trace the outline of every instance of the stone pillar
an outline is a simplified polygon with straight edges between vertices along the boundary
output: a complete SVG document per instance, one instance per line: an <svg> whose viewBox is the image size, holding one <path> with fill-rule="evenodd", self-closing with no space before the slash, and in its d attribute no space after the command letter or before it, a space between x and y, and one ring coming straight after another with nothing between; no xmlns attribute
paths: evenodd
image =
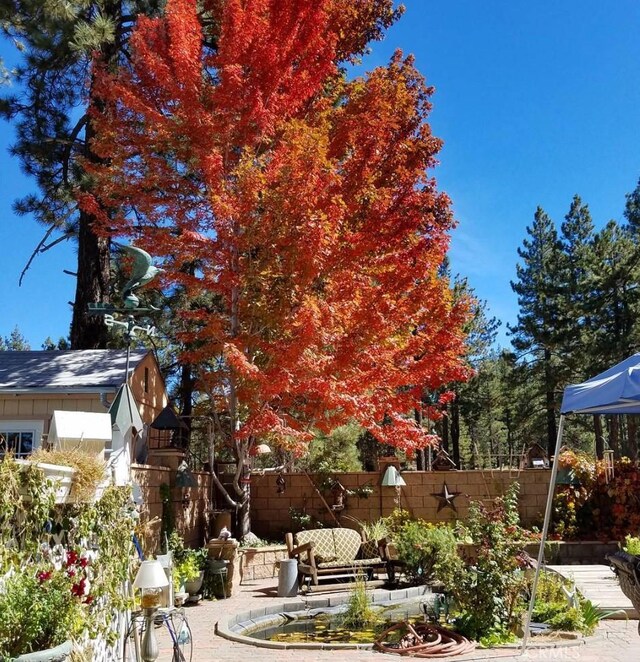
<svg viewBox="0 0 640 662"><path fill-rule="evenodd" d="M207 545L208 551L208 558L218 560L224 560L228 561L227 572L226 590L227 596L233 595L234 589L240 585L240 566L237 552L239 545L238 541L232 538L225 540L211 539Z"/></svg>

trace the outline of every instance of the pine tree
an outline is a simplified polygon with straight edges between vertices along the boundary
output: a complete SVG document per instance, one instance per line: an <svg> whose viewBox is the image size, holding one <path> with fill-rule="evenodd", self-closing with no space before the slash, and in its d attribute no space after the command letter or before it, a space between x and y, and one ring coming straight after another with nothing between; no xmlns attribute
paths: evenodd
<svg viewBox="0 0 640 662"><path fill-rule="evenodd" d="M79 157L93 163L100 162L90 146L96 134L93 122L86 112L87 98L92 98L91 60L96 52L108 66L116 66L125 56L124 39L138 13L153 13L161 3L153 0L66 0L62 2L43 2L39 0L0 0L0 26L7 38L17 45L23 57L15 75L13 88L19 92L0 101L0 113L15 124L18 138L11 152L20 162L25 172L34 178L40 192L16 201L14 208L19 215L32 215L47 229L34 254L50 249L60 241L72 239L77 242L76 290L70 336L72 347L77 349L107 347L107 330L101 318L88 316L87 303L106 302L110 300L109 239L92 232L92 214L77 208L76 189L90 190L91 184L79 162Z"/></svg>
<svg viewBox="0 0 640 662"><path fill-rule="evenodd" d="M640 236L640 178L633 192L627 194L624 215L627 222L630 233L637 241ZM638 250L640 250L640 244L637 243Z"/></svg>
<svg viewBox="0 0 640 662"><path fill-rule="evenodd" d="M29 351L31 348L27 340L16 325L9 336L4 338L5 339L0 338L0 350L13 351Z"/></svg>
<svg viewBox="0 0 640 662"><path fill-rule="evenodd" d="M554 223L541 207L537 208L532 226L526 228L528 236L523 242L523 247L518 249L518 254L523 262L516 267L518 281L511 283L511 287L518 296L519 312L516 325L509 327L514 349L530 362L540 389L540 396L546 417L546 436L549 455L554 453L559 390L558 360L557 356L560 339L557 332L561 315L560 285L557 278L561 271L561 248Z"/></svg>
<svg viewBox="0 0 640 662"><path fill-rule="evenodd" d="M585 369L588 365L588 331L590 324L587 307L590 295L588 284L592 265L590 259L594 237L594 228L588 206L582 202L579 196L575 195L561 228L561 246L562 252L559 272L557 276L559 291L559 316L556 329L561 349L559 356L559 376L562 386L568 383L579 381L585 377Z"/></svg>

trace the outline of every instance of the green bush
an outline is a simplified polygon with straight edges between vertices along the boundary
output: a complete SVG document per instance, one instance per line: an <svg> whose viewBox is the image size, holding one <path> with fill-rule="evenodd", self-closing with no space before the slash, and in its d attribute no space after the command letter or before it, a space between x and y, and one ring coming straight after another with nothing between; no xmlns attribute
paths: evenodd
<svg viewBox="0 0 640 662"><path fill-rule="evenodd" d="M462 570L462 563L457 553L457 543L455 535L452 529L445 525L433 526L421 520L410 520L401 526L394 538L399 560L404 563L404 571L410 583L424 583L436 581L447 583L453 581L456 574Z"/></svg>
<svg viewBox="0 0 640 662"><path fill-rule="evenodd" d="M0 614L2 614L2 623L0 627L0 659L11 659L19 655L55 647L80 634L85 622L85 615L80 597L73 594L73 582L65 570L52 571L47 569L37 573L31 567L30 572L19 572L8 577L0 594Z"/></svg>
<svg viewBox="0 0 640 662"><path fill-rule="evenodd" d="M628 534L625 538L625 542L623 546L623 550L629 554L633 555L640 556L640 537L635 537Z"/></svg>
<svg viewBox="0 0 640 662"><path fill-rule="evenodd" d="M517 508L518 484L513 482L503 497L494 500L493 508L489 509L482 502L471 502L465 526L466 533L477 548L477 559L462 572L453 574L445 585L447 590L453 597L459 612L456 622L461 633L475 640L508 641L520 622L520 617L525 607L523 596L529 584L523 571L523 560L518 552L517 541L522 537Z"/></svg>

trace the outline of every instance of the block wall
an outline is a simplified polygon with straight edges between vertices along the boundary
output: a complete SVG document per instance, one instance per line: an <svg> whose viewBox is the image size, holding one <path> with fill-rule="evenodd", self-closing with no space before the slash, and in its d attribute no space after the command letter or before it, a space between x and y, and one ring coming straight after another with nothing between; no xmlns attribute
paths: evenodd
<svg viewBox="0 0 640 662"><path fill-rule="evenodd" d="M210 512L211 478L208 473L194 472L197 483L196 487L184 488L175 486L176 470L171 468L142 465L132 465L132 480L139 485L142 493L141 522L144 527L143 544L145 554L154 554L164 550L160 540L163 509L160 487L164 484L169 485L171 506L175 527L184 538L186 547L202 547L207 541Z"/></svg>
<svg viewBox="0 0 640 662"><path fill-rule="evenodd" d="M433 523L465 518L470 500L489 500L504 494L511 482L516 481L520 486L519 507L522 523L529 525L542 523L551 472L547 470L495 471L402 472L406 485L400 489L401 506L414 516ZM305 512L329 526L337 526L306 474L284 474L286 485L284 493L277 494L276 475L253 476L251 488L251 504L252 530L259 536L273 540L282 540L284 532L291 530L290 508ZM355 520L372 521L390 514L397 505L396 490L392 487L381 487L382 474L377 472L340 474L340 482L348 489L370 484L374 491L367 499L346 495L344 509L333 513L341 526L357 528ZM442 494L445 483L449 492L460 492L453 500L457 512L448 507L438 509L440 501L434 494ZM334 502L331 492L322 492L329 506Z"/></svg>

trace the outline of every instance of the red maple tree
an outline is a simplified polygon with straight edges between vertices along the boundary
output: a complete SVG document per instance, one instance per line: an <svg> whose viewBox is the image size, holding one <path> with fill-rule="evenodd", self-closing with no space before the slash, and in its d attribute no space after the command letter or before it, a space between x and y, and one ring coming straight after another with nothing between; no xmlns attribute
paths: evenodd
<svg viewBox="0 0 640 662"><path fill-rule="evenodd" d="M180 338L191 348L183 358L200 365L200 386L210 394L218 435L223 435L239 460L232 500L248 512L248 490L240 482L242 469L257 442L272 438L293 446L307 442L311 425L323 431L354 419L383 441L409 451L426 445L433 439L408 416L419 406L424 389L434 390L465 377L463 324L468 312L464 302L453 302L449 282L439 274L453 223L449 199L427 174L441 145L426 122L431 92L409 57L396 53L387 65L350 80L345 67L396 18L390 0L210 0L198 15L195 0L169 0L163 18L141 18L131 38L131 66L114 73L97 68L95 88L102 100L93 111L100 138L93 147L106 163L91 169L100 198L84 195L80 203L99 219L105 234L128 237L163 260L168 282L186 289L193 302L206 301L181 314L190 323Z"/></svg>

